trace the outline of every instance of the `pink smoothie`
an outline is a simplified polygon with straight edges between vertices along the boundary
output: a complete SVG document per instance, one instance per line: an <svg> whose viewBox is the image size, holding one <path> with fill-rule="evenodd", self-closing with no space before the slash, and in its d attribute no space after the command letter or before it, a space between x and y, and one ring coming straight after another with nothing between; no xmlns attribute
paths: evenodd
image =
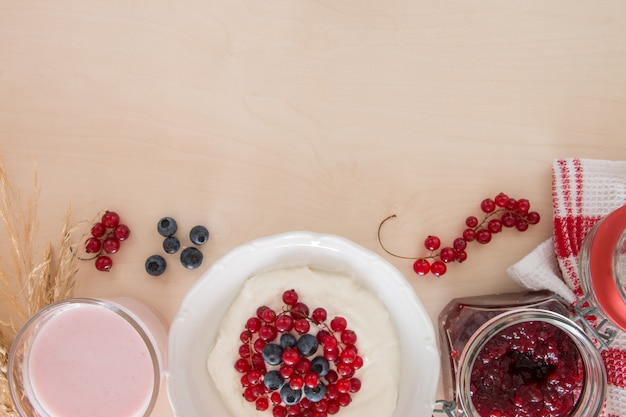
<svg viewBox="0 0 626 417"><path fill-rule="evenodd" d="M50 417L142 417L148 406L159 374L154 364L146 343L130 323L106 307L95 304L81 304L63 311L44 324L36 336L31 349L26 377L30 379L32 393Z"/></svg>

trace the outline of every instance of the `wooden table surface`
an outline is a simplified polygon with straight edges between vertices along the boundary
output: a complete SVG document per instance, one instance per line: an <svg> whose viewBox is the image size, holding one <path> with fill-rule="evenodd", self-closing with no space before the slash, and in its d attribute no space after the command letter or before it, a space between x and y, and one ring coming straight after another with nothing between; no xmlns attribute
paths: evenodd
<svg viewBox="0 0 626 417"><path fill-rule="evenodd" d="M75 221L90 220L101 210L117 210L132 230L109 273L98 273L89 262L80 263L78 296L130 295L151 304L170 323L188 289L211 263L238 245L263 236L298 230L340 235L381 254L405 274L435 323L438 313L453 297L518 290L504 271L551 235L551 165L554 158L571 157L626 160L626 2L619 0L596 1L536 0L522 1L302 0L60 1L0 0L0 152L14 187L30 192L35 169L41 189L39 236L42 242L58 237L69 204ZM444 278L414 276L410 261L390 257L378 246L376 233L379 222L391 213L399 216L382 229L387 246L402 254L419 256L423 238L432 233L449 242L462 231L465 216L478 213L479 202L502 191L518 198L528 198L544 220L524 233L507 230L487 245L471 244L465 264L451 266ZM173 262L163 276L154 279L144 272L145 257L161 250L155 222L166 214L177 218L182 231L200 223L211 229L211 240L203 249L206 261L198 270L188 271ZM163 390L154 417L173 416Z"/></svg>

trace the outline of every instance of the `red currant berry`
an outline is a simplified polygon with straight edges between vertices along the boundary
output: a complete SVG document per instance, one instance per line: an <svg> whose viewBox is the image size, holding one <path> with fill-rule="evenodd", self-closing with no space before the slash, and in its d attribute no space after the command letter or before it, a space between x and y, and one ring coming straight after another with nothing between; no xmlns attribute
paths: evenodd
<svg viewBox="0 0 626 417"><path fill-rule="evenodd" d="M127 240L130 234L130 230L127 226L123 224L119 224L119 225L115 227L113 233L115 237L121 241Z"/></svg>
<svg viewBox="0 0 626 417"><path fill-rule="evenodd" d="M97 270L102 271L109 271L111 268L113 263L112 262L111 258L107 256L98 256L95 261L95 266Z"/></svg>
<svg viewBox="0 0 626 417"><path fill-rule="evenodd" d="M342 377L344 378L348 378L352 376L353 373L354 375L354 371L350 365L343 362L339 362L336 366L337 373Z"/></svg>
<svg viewBox="0 0 626 417"><path fill-rule="evenodd" d="M260 397L255 400L256 409L260 411L264 411L268 409L269 407L269 401L267 397L263 396Z"/></svg>
<svg viewBox="0 0 626 417"><path fill-rule="evenodd" d="M247 343L251 340L252 336L251 332L245 330L240 333L240 339L242 343Z"/></svg>
<svg viewBox="0 0 626 417"><path fill-rule="evenodd" d="M343 331L342 330L340 338L342 342L346 345L353 345L356 343L357 337L356 333L352 330L347 329ZM355 352L356 354L356 349Z"/></svg>
<svg viewBox="0 0 626 417"><path fill-rule="evenodd" d="M252 386L251 382L249 381L248 376L249 375L245 374L241 376L240 381L241 385L245 388L251 386Z"/></svg>
<svg viewBox="0 0 626 417"><path fill-rule="evenodd" d="M294 390L299 390L303 388L304 386L304 378L299 375L295 375L290 378L289 383L290 388Z"/></svg>
<svg viewBox="0 0 626 417"><path fill-rule="evenodd" d="M253 344L254 351L260 354L263 350L266 345L267 345L267 341L266 341L260 337L256 339Z"/></svg>
<svg viewBox="0 0 626 417"><path fill-rule="evenodd" d="M319 376L317 373L313 372L307 372L304 377L304 384L309 387L312 388L316 387L319 383Z"/></svg>
<svg viewBox="0 0 626 417"><path fill-rule="evenodd" d="M312 367L311 361L307 358L306 357L302 357L296 364L294 367L296 373L303 375L310 371Z"/></svg>
<svg viewBox="0 0 626 417"><path fill-rule="evenodd" d="M113 237L108 237L103 240L102 245L102 249L103 247L104 251L110 254L115 254L113 253L119 252L118 251L120 247L120 242L117 238Z"/></svg>
<svg viewBox="0 0 626 417"><path fill-rule="evenodd" d="M424 247L425 246L427 250L432 251L439 249L441 242L439 238L440 237L430 235L425 239L424 243Z"/></svg>
<svg viewBox="0 0 626 417"><path fill-rule="evenodd" d="M492 237L492 235L490 231L486 229L482 229L477 230L476 233L476 240L478 243L485 244L490 242Z"/></svg>
<svg viewBox="0 0 626 417"><path fill-rule="evenodd" d="M533 225L539 223L540 219L540 217L539 213L535 212L529 212L526 217L526 221L530 224Z"/></svg>
<svg viewBox="0 0 626 417"><path fill-rule="evenodd" d="M447 272L447 267L445 263L441 261L435 261L431 266L431 270L432 274L438 277L443 275Z"/></svg>
<svg viewBox="0 0 626 417"><path fill-rule="evenodd" d="M255 402L257 396L253 388L253 386L248 386L244 391L243 396L246 401L251 402Z"/></svg>
<svg viewBox="0 0 626 417"><path fill-rule="evenodd" d="M346 329L347 325L347 320L340 316L336 316L338 317L333 318L330 323L330 326L333 331L340 332Z"/></svg>
<svg viewBox="0 0 626 417"><path fill-rule="evenodd" d="M102 243L100 239L93 237L89 237L91 238L88 238L85 244L85 249L87 253L98 253L101 251L102 247Z"/></svg>
<svg viewBox="0 0 626 417"><path fill-rule="evenodd" d="M335 401L328 401L327 408L327 412L329 415L333 415L338 413L340 411L340 407L339 404Z"/></svg>
<svg viewBox="0 0 626 417"><path fill-rule="evenodd" d="M309 321L305 318L301 318L296 320L295 321L293 327L299 334L307 334L310 329L310 325Z"/></svg>
<svg viewBox="0 0 626 417"><path fill-rule="evenodd" d="M467 242L471 242L475 240L475 236L476 236L475 230L469 228L464 230L462 235L464 240Z"/></svg>
<svg viewBox="0 0 626 417"><path fill-rule="evenodd" d="M298 362L301 357L297 349L292 348L288 348L283 350L282 357L284 363L288 366L293 366Z"/></svg>
<svg viewBox="0 0 626 417"><path fill-rule="evenodd" d="M428 260L424 259L418 259L413 263L413 268L414 272L418 275L423 276L429 273L430 269L430 264Z"/></svg>
<svg viewBox="0 0 626 417"><path fill-rule="evenodd" d="M517 200L513 198L509 198L509 200L505 208L508 210L515 211L517 208Z"/></svg>
<svg viewBox="0 0 626 417"><path fill-rule="evenodd" d="M281 405L276 405L272 410L272 417L286 417L287 415L287 411L285 406Z"/></svg>
<svg viewBox="0 0 626 417"><path fill-rule="evenodd" d="M470 216L468 217L467 217L465 222L467 227L472 229L478 226L479 222L476 216Z"/></svg>
<svg viewBox="0 0 626 417"><path fill-rule="evenodd" d="M101 223L96 223L92 226L91 231L91 235L94 237L98 238L103 236L106 232L106 227Z"/></svg>
<svg viewBox="0 0 626 417"><path fill-rule="evenodd" d="M241 358L249 358L251 355L250 348L248 344L241 344L238 351Z"/></svg>
<svg viewBox="0 0 626 417"><path fill-rule="evenodd" d="M272 403L272 404L277 405L281 403L282 401L280 394L277 390L270 395L270 399Z"/></svg>
<svg viewBox="0 0 626 417"><path fill-rule="evenodd" d="M343 363L347 364L351 364L356 359L357 355L357 353L355 349L351 349L345 348L340 354L340 358Z"/></svg>
<svg viewBox="0 0 626 417"><path fill-rule="evenodd" d="M296 304L298 300L298 295L296 291L292 289L291 290L287 290L283 293L282 298L283 302L288 305L292 306Z"/></svg>
<svg viewBox="0 0 626 417"><path fill-rule="evenodd" d="M338 380L338 375L337 378L333 381L328 381L329 383L327 386L326 398L329 400L335 400L337 399L339 395L339 391L337 390L336 383Z"/></svg>
<svg viewBox="0 0 626 417"><path fill-rule="evenodd" d="M503 193L499 193L495 198L494 201L497 207L505 208L507 205L509 201L509 197L507 195Z"/></svg>
<svg viewBox="0 0 626 417"><path fill-rule="evenodd" d="M526 215L529 211L530 207L530 202L526 199L520 199L518 200L517 201L517 205L516 209L518 213L522 215Z"/></svg>
<svg viewBox="0 0 626 417"><path fill-rule="evenodd" d="M336 383L337 390L341 393L348 393L350 390L351 384L349 380L341 378Z"/></svg>
<svg viewBox="0 0 626 417"><path fill-rule="evenodd" d="M339 377L336 371L332 369L328 371L324 378L331 384L335 383L338 379Z"/></svg>
<svg viewBox="0 0 626 417"><path fill-rule="evenodd" d="M290 377L294 374L295 370L293 366L289 366L285 365L286 366L281 366L279 370L280 375L285 379L292 378Z"/></svg>
<svg viewBox="0 0 626 417"><path fill-rule="evenodd" d="M259 330L259 338L267 342L269 342L273 340L277 337L277 331L275 327L271 325L263 325Z"/></svg>
<svg viewBox="0 0 626 417"><path fill-rule="evenodd" d="M328 331L326 330L320 330L319 332L318 330L316 337L318 341L319 344L324 344L327 337L331 336L332 337Z"/></svg>
<svg viewBox="0 0 626 417"><path fill-rule="evenodd" d="M338 344L337 340L334 336L329 333L328 333L322 338L322 342L325 351L326 350L332 350L337 349Z"/></svg>
<svg viewBox="0 0 626 417"><path fill-rule="evenodd" d="M251 360L252 364L252 367L256 369L263 370L265 369L265 362L263 357L261 353L254 353L252 356Z"/></svg>
<svg viewBox="0 0 626 417"><path fill-rule="evenodd" d="M339 350L336 346L334 349L325 349L323 354L324 358L330 362L337 360L339 357Z"/></svg>
<svg viewBox="0 0 626 417"><path fill-rule="evenodd" d="M261 319L262 317L263 311L267 310L270 308L262 304L262 306L259 306L256 311L256 316Z"/></svg>
<svg viewBox="0 0 626 417"><path fill-rule="evenodd" d="M311 315L312 320L317 324L319 324L325 321L327 317L327 311L323 308L319 307L314 309Z"/></svg>
<svg viewBox="0 0 626 417"><path fill-rule="evenodd" d="M442 262L446 263L453 262L455 259L456 254L454 249L450 247L444 247L440 252L439 256Z"/></svg>
<svg viewBox="0 0 626 417"><path fill-rule="evenodd" d="M456 238L453 242L453 248L457 251L463 250L467 247L467 243L464 238Z"/></svg>
<svg viewBox="0 0 626 417"><path fill-rule="evenodd" d="M277 316L274 324L277 330L278 331L282 333L286 333L292 330L294 325L294 320L290 315L286 314L281 314Z"/></svg>
<svg viewBox="0 0 626 417"><path fill-rule="evenodd" d="M499 233L502 229L503 225L500 219L492 219L488 222L487 227L487 228L492 234L495 233Z"/></svg>
<svg viewBox="0 0 626 417"><path fill-rule="evenodd" d="M248 370L247 374L249 382L253 385L256 385L260 383L263 377L263 375L261 371L257 369L253 369L249 371Z"/></svg>
<svg viewBox="0 0 626 417"><path fill-rule="evenodd" d="M527 230L529 226L529 224L525 219L519 218L517 221L515 226L518 231L522 231L522 232Z"/></svg>
<svg viewBox="0 0 626 417"><path fill-rule="evenodd" d="M252 339L252 334L250 331L246 330L245 330L240 333L240 341L245 344L250 342Z"/></svg>
<svg viewBox="0 0 626 417"><path fill-rule="evenodd" d="M465 262L463 261L467 260L467 252L463 250L457 250L456 253L456 261L460 263Z"/></svg>
<svg viewBox="0 0 626 417"><path fill-rule="evenodd" d="M494 201L492 199L488 198L486 199L485 199L481 202L480 207L483 212L487 214L491 213L496 209L496 205Z"/></svg>
<svg viewBox="0 0 626 417"><path fill-rule="evenodd" d="M339 398L338 396L337 402L341 407L345 407L349 405L351 403L352 399L349 393L347 392L343 393L340 393Z"/></svg>
<svg viewBox="0 0 626 417"><path fill-rule="evenodd" d="M361 385L361 380L357 378L351 378L350 381L351 385L350 390L351 393L355 393L359 391L361 389L362 383Z"/></svg>
<svg viewBox="0 0 626 417"><path fill-rule="evenodd" d="M299 403L297 403L287 407L287 414L288 416L299 417L301 416L300 411L301 413L301 407Z"/></svg>
<svg viewBox="0 0 626 417"><path fill-rule="evenodd" d="M291 311L293 317L297 319L298 318L305 318L309 316L309 309L307 305L301 302L297 302L296 304L292 306Z"/></svg>
<svg viewBox="0 0 626 417"><path fill-rule="evenodd" d="M241 373L245 373L249 371L250 369L250 364L248 360L241 358L236 361L234 366L237 371Z"/></svg>
<svg viewBox="0 0 626 417"><path fill-rule="evenodd" d="M517 216L514 214L510 212L504 212L501 217L501 221L503 226L509 228L514 227L517 221Z"/></svg>
<svg viewBox="0 0 626 417"><path fill-rule="evenodd" d="M114 228L119 224L120 220L120 219L119 215L115 212L111 211L108 211L104 213L102 217L101 222L105 227L110 229Z"/></svg>
<svg viewBox="0 0 626 417"><path fill-rule="evenodd" d="M357 370L363 367L364 363L364 361L362 357L361 356L357 356L351 365L354 370Z"/></svg>
<svg viewBox="0 0 626 417"><path fill-rule="evenodd" d="M246 325L246 329L252 333L254 333L258 332L262 325L262 324L261 320L256 317L252 317L247 320Z"/></svg>

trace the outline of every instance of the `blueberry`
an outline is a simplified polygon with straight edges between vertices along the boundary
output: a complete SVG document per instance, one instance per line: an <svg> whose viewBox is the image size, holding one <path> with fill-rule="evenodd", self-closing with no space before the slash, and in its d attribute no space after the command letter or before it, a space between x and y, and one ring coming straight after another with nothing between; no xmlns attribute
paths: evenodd
<svg viewBox="0 0 626 417"><path fill-rule="evenodd" d="M152 255L147 259L145 264L145 268L148 273L153 276L159 276L165 271L166 267L166 261L162 256L158 255Z"/></svg>
<svg viewBox="0 0 626 417"><path fill-rule="evenodd" d="M197 225L192 228L189 235L191 242L197 245L201 245L207 242L209 238L209 232L207 228L201 225Z"/></svg>
<svg viewBox="0 0 626 417"><path fill-rule="evenodd" d="M281 376L279 371L274 370L267 372L264 376L263 381L265 385L269 390L274 391L279 389L283 385L284 381L283 377Z"/></svg>
<svg viewBox="0 0 626 417"><path fill-rule="evenodd" d="M280 345L273 343L268 343L263 347L262 352L262 356L265 362L270 365L279 365L282 361L282 357L283 349Z"/></svg>
<svg viewBox="0 0 626 417"><path fill-rule="evenodd" d="M321 382L315 387L310 387L305 385L303 389L305 397L312 402L318 402L323 399L325 395L327 390L325 385Z"/></svg>
<svg viewBox="0 0 626 417"><path fill-rule="evenodd" d="M157 225L157 229L158 233L165 237L171 236L175 234L177 230L177 223L173 218L169 217L164 217L160 219Z"/></svg>
<svg viewBox="0 0 626 417"><path fill-rule="evenodd" d="M164 239L163 244L163 248L167 254L173 254L177 252L180 248L180 243L179 239L173 236L169 236Z"/></svg>
<svg viewBox="0 0 626 417"><path fill-rule="evenodd" d="M328 373L330 369L330 365L327 359L322 356L316 356L311 362L311 369L320 376L324 376Z"/></svg>
<svg viewBox="0 0 626 417"><path fill-rule="evenodd" d="M297 349L303 356L307 357L315 354L318 348L319 344L316 337L310 334L304 334L298 339L297 344Z"/></svg>
<svg viewBox="0 0 626 417"><path fill-rule="evenodd" d="M197 248L193 247L189 247L184 249L181 253L180 260L183 266L188 269L195 269L199 267L202 263L203 259L203 255Z"/></svg>
<svg viewBox="0 0 626 417"><path fill-rule="evenodd" d="M281 335L280 340L280 346L284 349L288 348L293 347L296 345L297 340L295 336L291 334L287 333Z"/></svg>
<svg viewBox="0 0 626 417"><path fill-rule="evenodd" d="M282 401L287 405L292 405L297 404L301 400L302 396L302 390L295 390L290 387L289 384L284 384L280 391L280 396Z"/></svg>

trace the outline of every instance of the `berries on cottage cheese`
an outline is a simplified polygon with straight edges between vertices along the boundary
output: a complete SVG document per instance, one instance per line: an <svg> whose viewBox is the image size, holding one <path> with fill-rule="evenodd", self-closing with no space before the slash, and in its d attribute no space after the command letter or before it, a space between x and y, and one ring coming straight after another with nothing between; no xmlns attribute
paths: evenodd
<svg viewBox="0 0 626 417"><path fill-rule="evenodd" d="M356 333L350 329L346 318L338 316L327 322L327 311L320 306L310 311L309 307L301 301L298 293L292 289L283 292L281 299L285 305L278 312L264 305L257 308L256 314L247 320L240 335L241 344L238 356L234 363L234 369L241 374L243 397L261 411L271 408L273 416L299 415L333 415L351 403L353 394L360 390L361 380L355 375L363 365L363 359L358 353Z"/></svg>

